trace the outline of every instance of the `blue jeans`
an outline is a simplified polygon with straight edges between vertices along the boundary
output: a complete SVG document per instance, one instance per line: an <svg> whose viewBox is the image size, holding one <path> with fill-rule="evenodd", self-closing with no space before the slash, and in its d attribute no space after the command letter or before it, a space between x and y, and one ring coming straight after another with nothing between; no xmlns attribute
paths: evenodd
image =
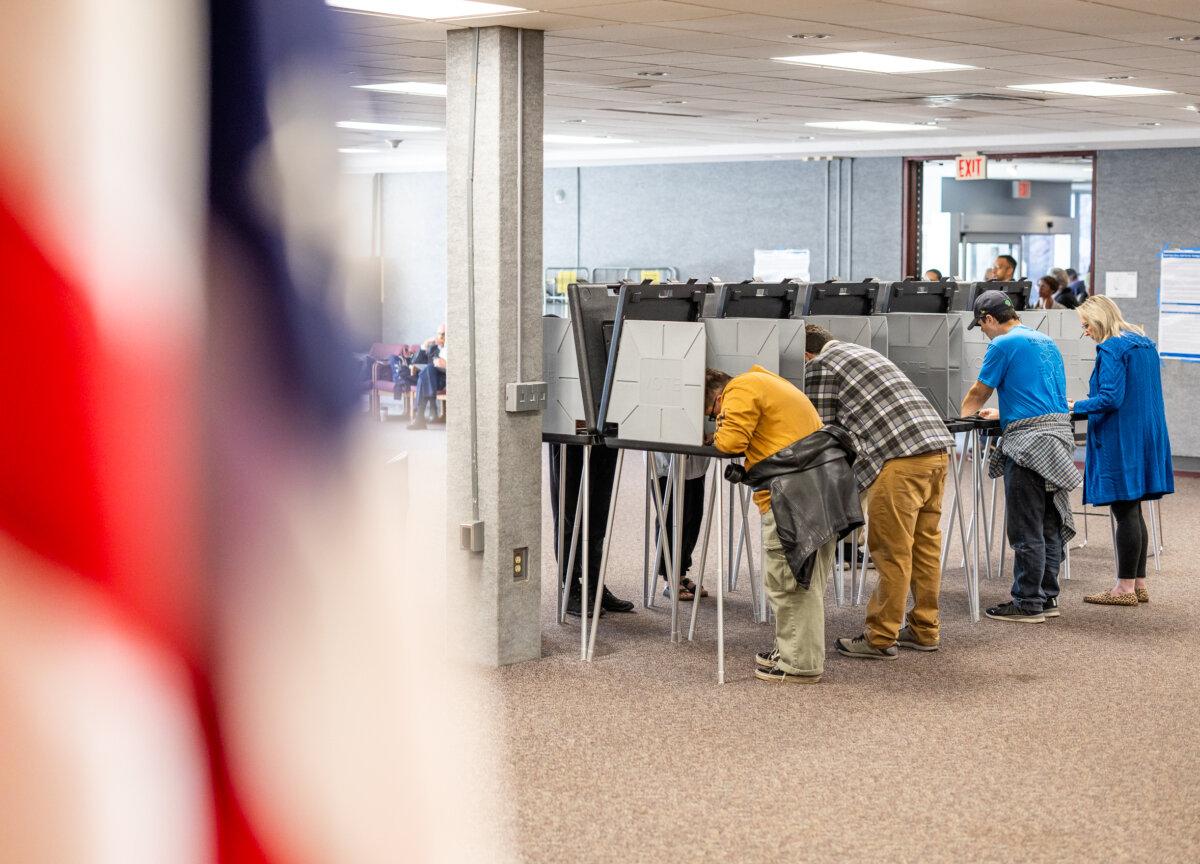
<svg viewBox="0 0 1200 864"><path fill-rule="evenodd" d="M1014 579L1011 591L1014 603L1026 612L1041 612L1046 601L1059 595L1058 573L1063 556L1062 521L1054 502L1054 493L1047 490L1045 478L1007 458L1004 467L1008 541L1014 552Z"/></svg>

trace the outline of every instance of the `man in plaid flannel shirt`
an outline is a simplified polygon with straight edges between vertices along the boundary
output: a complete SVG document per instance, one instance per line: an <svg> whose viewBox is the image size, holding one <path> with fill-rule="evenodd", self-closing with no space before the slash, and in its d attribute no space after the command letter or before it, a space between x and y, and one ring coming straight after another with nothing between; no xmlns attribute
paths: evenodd
<svg viewBox="0 0 1200 864"><path fill-rule="evenodd" d="M861 659L896 659L899 646L928 652L939 648L940 518L948 461L947 450L953 443L945 422L922 393L890 360L872 349L834 339L827 329L811 324L806 329L806 392L823 421L848 430L859 453L854 466L859 487L866 497L868 547L878 574L878 584L868 606L864 633L856 637L836 640L840 654ZM905 626L905 609L910 592L914 601Z"/></svg>

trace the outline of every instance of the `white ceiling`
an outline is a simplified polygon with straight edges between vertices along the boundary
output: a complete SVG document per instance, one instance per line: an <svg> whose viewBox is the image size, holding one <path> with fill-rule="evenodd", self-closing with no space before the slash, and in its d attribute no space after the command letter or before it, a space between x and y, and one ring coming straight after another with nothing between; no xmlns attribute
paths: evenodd
<svg viewBox="0 0 1200 864"><path fill-rule="evenodd" d="M451 27L505 25L545 30L545 128L548 133L631 138L636 144L592 146L546 145L546 164L750 158L793 158L804 155L871 153L945 153L975 147L1004 150L1200 145L1200 113L1184 109L1200 101L1200 44L1169 41L1172 35L1200 35L1200 0L749 0L648 0L597 4L592 0L527 0L539 11L441 23L337 11L344 40L348 119L444 126L444 99L352 90L349 85L399 81L444 82L444 35ZM441 164L445 139L438 133L343 133L344 147L382 147L382 153L346 157L349 170L424 170ZM835 51L868 51L971 64L979 69L906 75L884 75L782 64L770 57ZM1008 90L1007 85L1108 78L1129 75L1123 83L1175 91L1177 95L1123 98L1061 96ZM805 122L855 119L938 124L928 132L863 134L810 129ZM972 98L930 105L925 97L969 94ZM802 33L829 34L828 40L801 40L789 37ZM405 139L394 151L381 140L387 136Z"/></svg>

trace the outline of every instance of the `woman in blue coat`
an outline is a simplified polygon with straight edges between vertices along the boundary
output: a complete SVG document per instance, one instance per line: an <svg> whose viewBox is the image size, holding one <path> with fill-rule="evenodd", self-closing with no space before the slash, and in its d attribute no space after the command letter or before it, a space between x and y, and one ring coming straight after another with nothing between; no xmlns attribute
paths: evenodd
<svg viewBox="0 0 1200 864"><path fill-rule="evenodd" d="M1117 580L1112 589L1085 597L1085 602L1107 605L1137 606L1139 602L1150 602L1145 583L1149 537L1140 502L1157 499L1174 491L1171 455L1162 392L1159 355L1154 343L1136 326L1125 321L1117 305L1105 295L1090 296L1077 310L1085 332L1097 343L1096 360L1089 387L1089 397L1074 404L1073 411L1089 414L1085 467L1084 502L1091 505L1110 505L1116 524Z"/></svg>

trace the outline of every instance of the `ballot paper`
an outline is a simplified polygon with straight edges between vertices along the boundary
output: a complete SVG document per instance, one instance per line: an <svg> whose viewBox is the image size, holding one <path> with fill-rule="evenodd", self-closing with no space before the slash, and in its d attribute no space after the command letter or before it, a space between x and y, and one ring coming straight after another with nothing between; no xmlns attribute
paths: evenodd
<svg viewBox="0 0 1200 864"><path fill-rule="evenodd" d="M1104 288L1104 294L1111 298L1137 298L1137 271L1109 271L1105 273Z"/></svg>
<svg viewBox="0 0 1200 864"><path fill-rule="evenodd" d="M754 255L753 277L765 282L779 282L786 278L800 282L810 282L810 251L806 249L779 249L771 250L755 249Z"/></svg>

